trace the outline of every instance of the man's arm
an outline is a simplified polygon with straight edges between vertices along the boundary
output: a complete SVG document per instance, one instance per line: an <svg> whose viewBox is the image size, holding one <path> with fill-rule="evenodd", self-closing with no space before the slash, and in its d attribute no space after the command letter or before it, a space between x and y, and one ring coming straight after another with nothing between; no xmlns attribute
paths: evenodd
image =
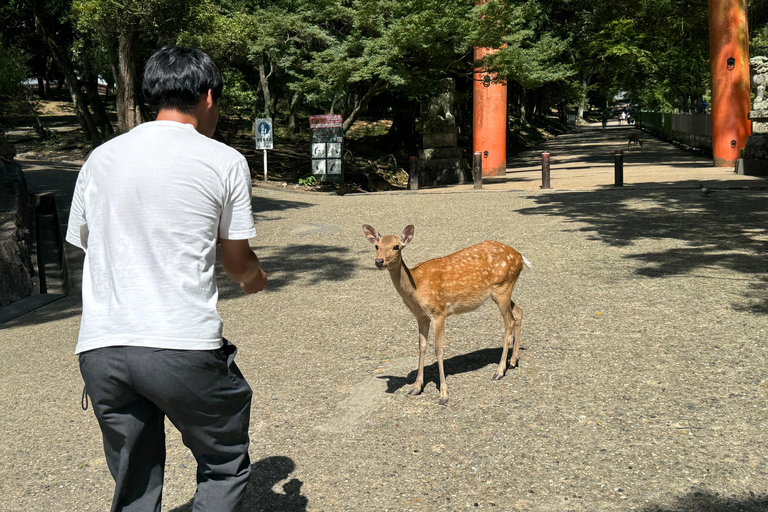
<svg viewBox="0 0 768 512"><path fill-rule="evenodd" d="M229 277L234 281L240 283L241 287L245 293L256 293L264 289L267 283L267 277L260 265L258 258L249 245L247 240L236 240L220 239L221 247L222 266Z"/></svg>

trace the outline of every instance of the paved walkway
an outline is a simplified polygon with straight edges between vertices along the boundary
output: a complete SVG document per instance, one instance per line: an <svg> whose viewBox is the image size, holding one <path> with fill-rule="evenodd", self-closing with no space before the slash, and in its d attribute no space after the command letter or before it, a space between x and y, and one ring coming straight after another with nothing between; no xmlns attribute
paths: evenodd
<svg viewBox="0 0 768 512"><path fill-rule="evenodd" d="M586 191L541 191L514 165L500 187L527 184L532 188L504 193L460 187L413 193L334 196L255 187L253 202L259 236L252 241L269 275L268 290L246 297L220 273L220 310L227 337L239 346L238 363L254 390L251 427L253 472L243 512L465 511L765 511L768 500L768 452L755 447L768 446L768 263L768 192L757 179L740 182L754 188L734 189L725 169L713 195L677 185L704 179L682 154L669 150L677 165L654 171L663 176L684 175L685 179L644 178L645 185L612 190L609 163L604 184L596 181L601 163L577 164L577 152L600 147L580 158L612 154L583 130L548 143L555 163L554 186L568 173L593 178ZM79 295L75 294L0 326L0 511L99 511L108 510L113 486L104 461L98 427L91 411L80 410L82 384L74 351L80 316ZM437 373L430 347L424 394L414 398L405 393L416 375L417 327L385 273L374 270L372 245L363 237L363 222L392 235L413 222L417 232L403 254L410 265L489 238L511 244L534 264L521 275L513 296L524 312L520 366L497 383L490 380L500 357L503 328L498 310L491 303L470 314L451 317L446 324L446 368L450 400L446 407L438 406ZM195 464L170 424L163 511L189 512L195 485ZM49 190L66 210L77 166L26 166L32 190ZM601 135L619 145L626 128ZM656 151L651 141L628 158ZM79 254L70 252L72 268L79 273Z"/></svg>
<svg viewBox="0 0 768 512"><path fill-rule="evenodd" d="M542 184L541 165L541 152L550 151L551 169L551 188L555 190L575 190L605 188L612 188L614 184L614 152L624 149L624 184L628 187L661 188L699 188L700 184L713 188L751 188L768 186L768 181L763 177L742 176L734 173L732 168L713 167L711 159L679 148L656 138L631 126L611 125L602 133L600 124L596 123L557 137L542 144L533 149L509 158L507 164L507 174L502 177L485 178L483 188L489 190L539 190ZM628 134L638 134L644 146L628 147ZM472 183L440 189L430 189L434 192L473 189Z"/></svg>

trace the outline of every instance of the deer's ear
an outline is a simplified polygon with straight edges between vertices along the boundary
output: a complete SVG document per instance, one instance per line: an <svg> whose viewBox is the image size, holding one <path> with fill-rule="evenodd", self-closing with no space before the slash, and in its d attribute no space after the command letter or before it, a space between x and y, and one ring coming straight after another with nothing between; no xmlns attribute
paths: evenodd
<svg viewBox="0 0 768 512"><path fill-rule="evenodd" d="M380 240L380 236L372 226L364 224L363 227L365 236L369 239L370 242L374 244Z"/></svg>
<svg viewBox="0 0 768 512"><path fill-rule="evenodd" d="M402 246L404 246L408 244L412 239L414 234L414 226L412 225L408 225L403 231L401 239Z"/></svg>

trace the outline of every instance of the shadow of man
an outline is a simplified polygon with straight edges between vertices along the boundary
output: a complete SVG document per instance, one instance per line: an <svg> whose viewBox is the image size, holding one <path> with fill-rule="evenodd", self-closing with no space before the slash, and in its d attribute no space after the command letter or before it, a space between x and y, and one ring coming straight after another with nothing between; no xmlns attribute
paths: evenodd
<svg viewBox="0 0 768 512"><path fill-rule="evenodd" d="M283 493L275 492L272 488L280 482L287 479L295 468L295 463L291 458L283 456L272 456L253 463L246 493L239 509L240 512L306 512L309 499L301 495L302 481L295 478L289 480L282 485ZM192 508L192 501L171 511L172 512L190 512Z"/></svg>

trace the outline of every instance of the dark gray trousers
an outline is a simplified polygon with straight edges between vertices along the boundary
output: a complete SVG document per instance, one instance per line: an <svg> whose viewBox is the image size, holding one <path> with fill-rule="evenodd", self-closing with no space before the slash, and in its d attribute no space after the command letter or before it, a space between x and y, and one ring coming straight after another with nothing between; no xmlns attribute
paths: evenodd
<svg viewBox="0 0 768 512"><path fill-rule="evenodd" d="M164 416L168 418L181 433L184 444L190 449L197 462L197 487L192 510L196 512L230 512L235 510L243 498L250 471L248 426L250 417L251 389L234 362L236 347L224 339L224 346L214 351L188 351L119 346L102 348L81 353L79 357L80 369L97 418L101 428L107 464L116 484L111 512L160 512L165 456Z"/></svg>

